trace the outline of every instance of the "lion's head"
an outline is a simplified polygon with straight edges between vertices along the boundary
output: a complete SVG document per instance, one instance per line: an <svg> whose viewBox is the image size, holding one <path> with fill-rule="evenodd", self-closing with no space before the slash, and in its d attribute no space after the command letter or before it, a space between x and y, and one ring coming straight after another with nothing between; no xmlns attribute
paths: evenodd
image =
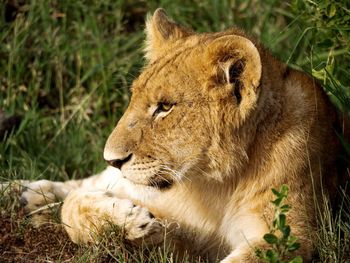
<svg viewBox="0 0 350 263"><path fill-rule="evenodd" d="M126 111L107 141L104 152L104 158L112 165L121 169L124 176L134 183L164 188L183 180L194 180L205 177L221 180L243 166L246 160L247 132L246 124L254 114L259 96L262 68L258 48L239 31L232 30L223 33L197 34L170 21L162 9L158 9L148 21L146 27L147 36L146 47L146 57L149 61L142 73L133 83L131 101Z"/></svg>

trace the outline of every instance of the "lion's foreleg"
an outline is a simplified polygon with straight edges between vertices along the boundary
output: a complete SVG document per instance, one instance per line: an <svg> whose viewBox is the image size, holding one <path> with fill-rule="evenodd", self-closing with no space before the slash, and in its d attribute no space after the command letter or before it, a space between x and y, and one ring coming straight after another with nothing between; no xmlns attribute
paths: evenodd
<svg viewBox="0 0 350 263"><path fill-rule="evenodd" d="M20 200L21 203L25 208L27 212L33 212L42 207L56 202L63 201L66 197L71 191L76 189L95 190L107 190L112 189L118 184L118 180L121 176L119 170L109 167L97 175L89 177L85 179L77 180L69 180L64 182L60 182L47 180L42 180L31 182L27 181L23 181L21 184L22 194Z"/></svg>

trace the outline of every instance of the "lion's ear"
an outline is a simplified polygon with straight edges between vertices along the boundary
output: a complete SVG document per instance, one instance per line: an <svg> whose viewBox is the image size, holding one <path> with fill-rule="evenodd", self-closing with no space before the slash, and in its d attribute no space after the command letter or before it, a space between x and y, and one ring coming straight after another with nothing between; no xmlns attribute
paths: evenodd
<svg viewBox="0 0 350 263"><path fill-rule="evenodd" d="M207 46L207 59L212 62L213 75L222 77L213 79L216 79L222 83L232 85L232 93L240 107L243 114L255 105L257 100L262 70L260 55L255 45L248 39L241 36L233 35L223 36L216 39Z"/></svg>
<svg viewBox="0 0 350 263"><path fill-rule="evenodd" d="M191 30L185 28L179 25L168 18L163 8L159 8L154 12L153 16L148 17L146 24L146 38L145 57L151 62L157 59L162 50L166 49L167 45L172 42L187 36L191 35Z"/></svg>

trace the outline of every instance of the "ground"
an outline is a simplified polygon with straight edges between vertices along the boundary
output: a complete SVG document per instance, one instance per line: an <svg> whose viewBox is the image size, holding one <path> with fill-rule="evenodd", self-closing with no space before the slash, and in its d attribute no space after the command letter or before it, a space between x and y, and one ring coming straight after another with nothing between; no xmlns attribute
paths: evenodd
<svg viewBox="0 0 350 263"><path fill-rule="evenodd" d="M25 217L24 211L20 208L15 215L10 215L2 213L0 217L0 223L1 227L0 232L0 257L2 262L34 262L50 260L55 262L60 261L68 262L73 259L78 249L76 245L70 241L68 236L62 226L58 224L46 224L38 228L35 228L29 224Z"/></svg>

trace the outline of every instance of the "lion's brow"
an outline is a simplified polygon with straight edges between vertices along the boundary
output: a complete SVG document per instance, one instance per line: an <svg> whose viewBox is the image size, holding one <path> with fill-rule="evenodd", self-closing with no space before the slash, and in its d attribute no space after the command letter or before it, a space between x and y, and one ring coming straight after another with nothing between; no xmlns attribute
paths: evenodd
<svg viewBox="0 0 350 263"><path fill-rule="evenodd" d="M207 104L213 103L217 103L221 101L223 101L226 99L215 99L217 100L211 99L200 99L196 100L182 100L178 102L176 102L177 105L186 104L196 104L200 106L203 106Z"/></svg>
<svg viewBox="0 0 350 263"><path fill-rule="evenodd" d="M149 66L151 66L150 70L145 71L144 74L145 72L144 78L138 86L145 87L146 87L150 79L157 76L161 70L162 69L171 63L182 57L187 54L195 48L195 46L190 46L188 47L180 48L170 55L166 54L162 56L155 61ZM133 89L133 87L131 87L131 92Z"/></svg>

